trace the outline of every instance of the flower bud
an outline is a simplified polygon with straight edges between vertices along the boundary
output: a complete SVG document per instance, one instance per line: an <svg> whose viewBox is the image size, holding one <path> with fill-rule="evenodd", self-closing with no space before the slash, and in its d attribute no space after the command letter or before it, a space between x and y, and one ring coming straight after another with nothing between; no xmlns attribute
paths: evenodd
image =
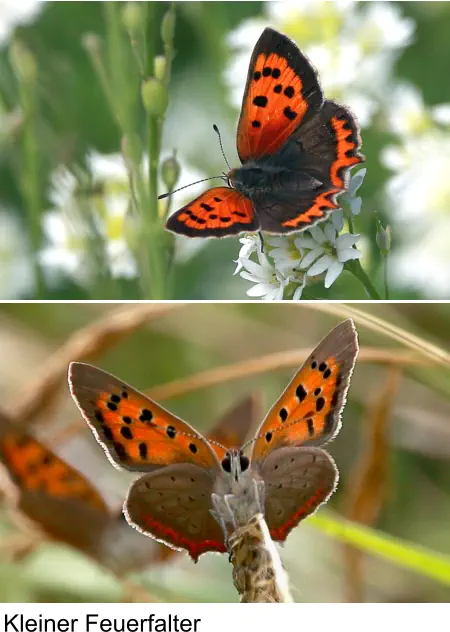
<svg viewBox="0 0 450 632"><path fill-rule="evenodd" d="M24 81L28 82L32 82L36 80L37 69L36 60L34 56L26 46L21 42L14 39L10 46L9 55L11 64L17 76Z"/></svg>
<svg viewBox="0 0 450 632"><path fill-rule="evenodd" d="M167 64L166 58L162 55L158 55L160 56L155 56L154 61L154 74L157 79L162 82L164 80Z"/></svg>
<svg viewBox="0 0 450 632"><path fill-rule="evenodd" d="M172 157L166 158L163 162L161 166L161 171L162 179L169 192L175 188L180 176L180 165L176 158L176 154L175 151Z"/></svg>
<svg viewBox="0 0 450 632"><path fill-rule="evenodd" d="M131 34L137 31L142 27L143 19L143 14L142 9L139 2L126 2L124 7L122 11L122 20L125 27Z"/></svg>
<svg viewBox="0 0 450 632"><path fill-rule="evenodd" d="M121 147L123 156L127 164L129 163L133 166L137 166L141 163L142 157L142 144L140 138L137 134L133 133L128 135L123 136L121 143Z"/></svg>
<svg viewBox="0 0 450 632"><path fill-rule="evenodd" d="M164 16L162 20L161 27L161 37L165 46L171 46L174 38L175 26L175 12L171 9L168 10Z"/></svg>
<svg viewBox="0 0 450 632"><path fill-rule="evenodd" d="M148 113L155 117L162 117L167 109L168 103L168 94L167 90L160 80L152 77L142 83L141 93L144 106Z"/></svg>
<svg viewBox="0 0 450 632"><path fill-rule="evenodd" d="M92 54L98 54L100 51L102 46L100 37L94 33L85 33L82 38L82 45L86 51Z"/></svg>
<svg viewBox="0 0 450 632"><path fill-rule="evenodd" d="M391 233L390 226L383 227L380 221L378 221L378 227L376 237L376 242L380 250L383 255L387 255L390 250L391 244Z"/></svg>

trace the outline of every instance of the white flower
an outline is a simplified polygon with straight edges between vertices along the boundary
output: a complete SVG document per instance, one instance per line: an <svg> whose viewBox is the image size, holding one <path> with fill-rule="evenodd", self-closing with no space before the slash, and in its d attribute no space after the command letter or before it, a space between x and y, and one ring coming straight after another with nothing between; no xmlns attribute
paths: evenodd
<svg viewBox="0 0 450 632"><path fill-rule="evenodd" d="M0 45L4 44L10 36L16 25L30 23L37 15L45 4L43 0L0 0Z"/></svg>
<svg viewBox="0 0 450 632"><path fill-rule="evenodd" d="M433 129L428 133L406 139L402 145L386 147L381 156L382 162L396 173L389 179L386 185L387 202L392 224L400 223L402 231L406 231L405 236L419 236L430 223L448 215L450 207L450 180L448 176L450 172L450 134Z"/></svg>
<svg viewBox="0 0 450 632"><path fill-rule="evenodd" d="M260 298L267 301L282 300L285 287L289 283L289 279L284 278L274 267L264 253L258 253L259 264L247 258L243 263L244 269L240 273L241 277L256 284L246 291L247 296Z"/></svg>
<svg viewBox="0 0 450 632"><path fill-rule="evenodd" d="M356 34L358 41L368 53L374 50L380 51L389 50L399 50L411 43L415 28L415 22L410 18L402 17L400 8L395 4L391 2L372 2L365 3L362 11L349 14L348 29Z"/></svg>
<svg viewBox="0 0 450 632"><path fill-rule="evenodd" d="M306 284L307 278L306 274L302 274L298 272L288 279L292 283L298 283L297 287L294 292L292 298L293 301L297 301L301 299L304 288Z"/></svg>
<svg viewBox="0 0 450 632"><path fill-rule="evenodd" d="M235 276L245 266L245 262L248 261L252 253L261 250L261 240L259 234L251 234L239 239L239 240L242 245L239 252L238 259L234 261L237 265L234 274Z"/></svg>
<svg viewBox="0 0 450 632"><path fill-rule="evenodd" d="M396 85L389 90L389 103L386 109L387 125L387 129L396 134L404 141L411 137L430 132L436 123L445 126L449 125L450 119L450 104L446 103L431 107L426 106L423 100L422 94L418 88L411 84L403 82Z"/></svg>
<svg viewBox="0 0 450 632"><path fill-rule="evenodd" d="M361 210L362 202L362 198L356 195L364 180L367 170L365 167L355 172L351 173L347 190L339 196L339 204L346 206L349 210L351 216L358 216ZM342 231L343 225L339 228L336 223L341 216L339 215L340 211L334 211L331 215L331 219L334 220L335 227L338 233Z"/></svg>
<svg viewBox="0 0 450 632"><path fill-rule="evenodd" d="M315 226L308 230L310 236L300 237L299 239L301 246L311 250L301 261L300 268L306 270L308 276L316 276L326 272L324 285L328 289L343 271L344 265L347 261L361 258L361 253L354 247L359 239L359 235L355 235L348 233L338 236L335 229L331 223L326 223L323 230L319 226Z"/></svg>
<svg viewBox="0 0 450 632"><path fill-rule="evenodd" d="M448 236L450 232L450 218L446 218L445 222L429 226L429 229L424 231L420 238L410 240L391 254L389 258L388 268L391 285L402 288L410 288L422 292L425 298L434 299L450 299L450 253L448 243Z"/></svg>
<svg viewBox="0 0 450 632"><path fill-rule="evenodd" d="M295 39L317 69L326 95L350 106L357 116L362 127L369 125L373 115L384 101L396 59L401 50L411 42L415 27L412 19L403 17L398 6L388 2L361 3L348 1L328 2L323 0L283 1L272 1L264 3L265 17L247 19L229 34L228 41L234 53L225 76L231 90L231 98L236 107L240 105L248 64L253 46L267 23Z"/></svg>
<svg viewBox="0 0 450 632"><path fill-rule="evenodd" d="M282 274L286 274L298 267L303 256L303 249L299 246L298 235L277 236L271 236L266 239L266 243L273 248L270 251L270 257L275 261L275 266Z"/></svg>
<svg viewBox="0 0 450 632"><path fill-rule="evenodd" d="M22 298L24 294L31 293L34 291L34 280L31 262L26 242L24 239L24 228L16 218L13 213L3 208L0 208L0 299L11 299Z"/></svg>
<svg viewBox="0 0 450 632"><path fill-rule="evenodd" d="M92 183L87 183L87 176L83 174L86 191L81 186L76 176L65 167L56 169L51 178L52 185L48 196L54 207L44 215L42 221L43 230L48 242L40 254L40 259L50 281L54 281L61 272L70 275L83 285L88 283L94 271L95 262L89 259L89 254L93 239L98 241L93 247L98 252L101 239L104 243L104 256L113 277L135 277L137 273L136 264L127 242L127 236L130 232L129 203L130 196L127 173L120 154L101 155L93 151L87 158L92 177ZM91 191L86 188L90 184Z"/></svg>
<svg viewBox="0 0 450 632"><path fill-rule="evenodd" d="M390 255L388 268L392 283L398 287L411 287L422 292L426 298L450 298L450 252L448 246L448 236L450 228L450 180L448 176L450 169L450 133L432 125L431 129L414 136L404 137L402 145L390 146L382 152L382 161L395 173L387 182L385 189L389 222L401 241Z"/></svg>
<svg viewBox="0 0 450 632"><path fill-rule="evenodd" d="M430 108L431 116L435 122L445 126L450 126L450 103L445 103L434 106Z"/></svg>

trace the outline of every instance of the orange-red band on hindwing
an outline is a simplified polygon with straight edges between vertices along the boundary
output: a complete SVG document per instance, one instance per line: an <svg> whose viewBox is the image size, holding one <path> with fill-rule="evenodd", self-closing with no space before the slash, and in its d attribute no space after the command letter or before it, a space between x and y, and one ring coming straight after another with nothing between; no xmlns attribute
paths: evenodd
<svg viewBox="0 0 450 632"><path fill-rule="evenodd" d="M303 224L313 224L312 220L315 218L320 218L325 216L328 211L338 208L338 204L334 200L334 195L339 192L339 189L330 189L319 194L315 199L312 207L295 218L282 223L283 227L292 227L296 228Z"/></svg>
<svg viewBox="0 0 450 632"><path fill-rule="evenodd" d="M270 529L270 534L273 540L278 541L284 541L291 530L293 528L304 518L312 513L327 497L330 493L328 489L322 487L317 490L316 494L310 496L306 502L300 507L298 511L294 513L286 523L280 527Z"/></svg>
<svg viewBox="0 0 450 632"><path fill-rule="evenodd" d="M210 551L214 551L223 553L227 550L224 542L209 540L205 540L200 542L196 542L188 538L169 526L166 526L155 520L149 515L142 512L141 517L142 523L146 525L150 533L154 535L158 539L162 539L171 543L174 547L186 549L193 560L196 561L201 554Z"/></svg>
<svg viewBox="0 0 450 632"><path fill-rule="evenodd" d="M340 168L348 167L361 162L361 157L357 155L349 155L349 153L354 151L357 146L355 142L347 140L352 136L353 132L345 119L339 119L336 117L331 117L331 124L335 132L337 144L337 159L332 163L330 177L332 183L341 189L344 188L345 184L339 173Z"/></svg>

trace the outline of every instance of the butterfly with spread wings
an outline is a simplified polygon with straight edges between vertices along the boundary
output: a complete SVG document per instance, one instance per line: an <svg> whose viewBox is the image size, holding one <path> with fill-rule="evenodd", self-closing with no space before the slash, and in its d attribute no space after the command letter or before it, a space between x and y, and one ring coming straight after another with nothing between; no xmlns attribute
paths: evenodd
<svg viewBox="0 0 450 632"><path fill-rule="evenodd" d="M266 28L256 44L251 58L237 133L237 147L242 166L229 171L226 177L229 185L210 189L169 217L165 226L171 231L191 237L223 237L245 232L262 231L278 234L301 231L327 218L330 213L340 207L336 197L347 188L349 168L365 160L359 152L360 142L359 130L355 118L346 107L325 99L315 70L293 41L271 28Z"/></svg>

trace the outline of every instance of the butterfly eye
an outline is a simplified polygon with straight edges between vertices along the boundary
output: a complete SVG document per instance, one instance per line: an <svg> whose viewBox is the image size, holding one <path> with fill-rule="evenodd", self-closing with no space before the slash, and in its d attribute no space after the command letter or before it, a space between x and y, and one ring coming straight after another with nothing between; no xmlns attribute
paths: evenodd
<svg viewBox="0 0 450 632"><path fill-rule="evenodd" d="M227 454L223 459L221 463L222 467L225 472L230 473L231 471L231 459L229 455Z"/></svg>
<svg viewBox="0 0 450 632"><path fill-rule="evenodd" d="M243 455L240 455L240 467L242 472L246 471L248 468L250 463L249 458Z"/></svg>

